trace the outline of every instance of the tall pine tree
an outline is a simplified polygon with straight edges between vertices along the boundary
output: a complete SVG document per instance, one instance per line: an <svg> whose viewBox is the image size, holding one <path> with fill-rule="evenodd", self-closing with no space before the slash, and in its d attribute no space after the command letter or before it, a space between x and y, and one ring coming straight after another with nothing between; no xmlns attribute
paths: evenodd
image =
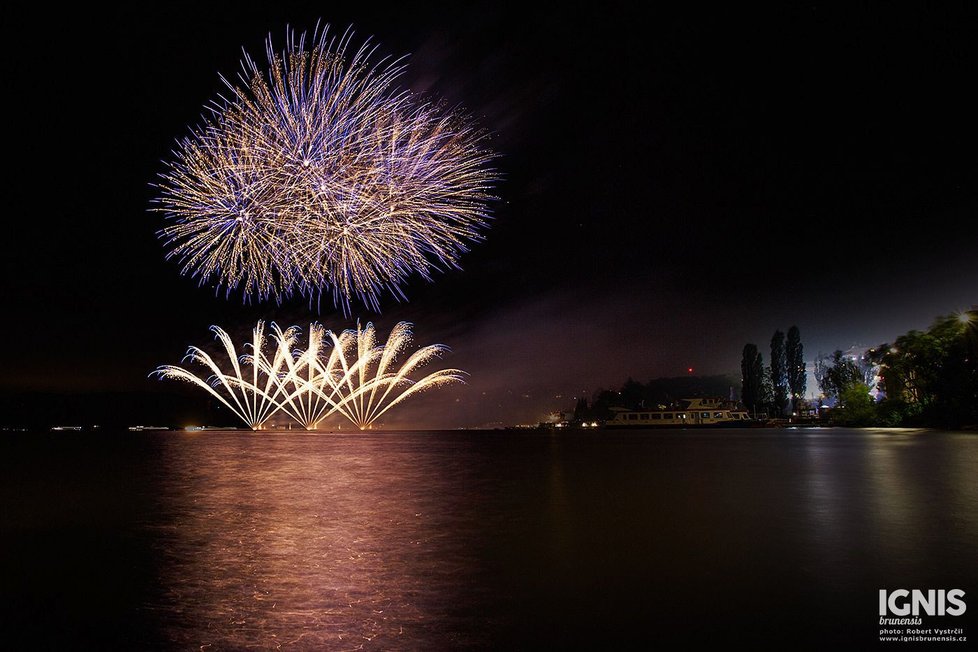
<svg viewBox="0 0 978 652"><path fill-rule="evenodd" d="M778 418L784 415L788 402L788 381L787 362L785 344L785 334L777 329L771 339L771 354L770 375L775 413Z"/></svg>
<svg viewBox="0 0 978 652"><path fill-rule="evenodd" d="M800 337L800 332L797 326L793 326L788 330L786 346L787 380L791 398L793 411L797 410L798 400L804 397L807 387L807 375L806 364L804 360L803 347Z"/></svg>

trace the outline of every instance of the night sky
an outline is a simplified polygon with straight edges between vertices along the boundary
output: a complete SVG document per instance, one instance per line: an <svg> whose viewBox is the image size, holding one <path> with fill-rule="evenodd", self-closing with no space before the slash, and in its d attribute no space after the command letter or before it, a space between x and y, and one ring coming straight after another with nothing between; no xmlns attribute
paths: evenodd
<svg viewBox="0 0 978 652"><path fill-rule="evenodd" d="M355 323L327 305L311 312L306 300L250 306L181 276L155 236L163 217L149 211L153 182L174 145L222 88L218 74L235 75L242 46L259 58L269 31L280 45L287 25L312 30L318 19L380 42L383 53L411 55L403 84L463 106L492 134L502 178L487 239L462 259L463 269L409 284L406 304L385 296L380 315L358 306L354 315L385 332L399 320L413 321L419 344L443 342L455 351L444 362L470 372L470 383L422 398L391 419L391 425L470 427L539 421L549 410L572 407L574 397L634 379L695 374L739 374L740 349L750 340L766 354L773 330L799 326L807 355L881 343L978 301L978 40L978 19L966 2L939 8L824 8L820 3L763 9L689 7L681 11L644 7L640 16L625 4L507 9L496 3L445 7L359 3L240 3L132 8L119 12L85 9L6 12L5 236L0 240L4 354L0 377L3 392L160 391L173 388L146 375L160 364L178 362L188 345L209 342L208 325L220 324L243 339L258 317L301 326L314 319L337 331Z"/></svg>

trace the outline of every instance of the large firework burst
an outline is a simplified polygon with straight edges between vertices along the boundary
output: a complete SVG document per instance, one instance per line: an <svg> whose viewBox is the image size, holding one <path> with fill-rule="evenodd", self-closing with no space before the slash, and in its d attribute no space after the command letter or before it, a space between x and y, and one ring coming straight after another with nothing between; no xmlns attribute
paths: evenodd
<svg viewBox="0 0 978 652"><path fill-rule="evenodd" d="M165 378L183 380L203 389L227 407L249 427L257 431L279 410L307 429L312 430L325 418L338 412L360 429L366 429L391 408L417 393L453 382L462 382L465 373L457 369L439 370L417 379L411 377L423 366L447 350L442 344L418 348L398 365L398 360L408 349L412 339L410 323L401 322L396 325L384 344L379 344L372 324L335 334L316 323L310 326L307 349L296 349L300 329L293 327L283 330L272 322L273 353L266 353L267 338L264 322L259 321L254 329L249 354L239 354L228 334L218 326L211 327L229 359L224 370L208 353L197 347L190 347L184 359L204 366L208 375L204 377L178 366L163 365L151 374Z"/></svg>
<svg viewBox="0 0 978 652"><path fill-rule="evenodd" d="M317 302L325 293L347 313L355 297L376 311L385 290L400 298L404 281L415 272L429 281L435 271L456 266L468 243L479 240L487 224L495 171L489 166L494 156L486 145L487 135L462 113L418 98L394 84L405 68L401 60L376 59L376 48L369 41L357 49L351 48L352 32L336 37L318 28L309 39L288 29L285 49L279 53L267 39L267 71L245 53L237 84L223 78L231 96L209 106L209 117L178 144L159 181L157 203L168 222L159 234L185 274L228 291L240 289L246 298L279 300L296 293Z"/></svg>

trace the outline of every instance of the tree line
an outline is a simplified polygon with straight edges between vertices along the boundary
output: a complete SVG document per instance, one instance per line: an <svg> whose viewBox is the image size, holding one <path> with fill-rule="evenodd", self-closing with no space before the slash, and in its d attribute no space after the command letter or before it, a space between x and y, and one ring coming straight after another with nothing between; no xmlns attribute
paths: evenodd
<svg viewBox="0 0 978 652"><path fill-rule="evenodd" d="M857 426L929 426L956 428L978 424L978 306L966 311L937 317L927 331L912 330L887 343L872 348L860 357L847 356L840 350L816 359L813 371L822 395L835 403L830 418L833 423ZM745 344L742 362L742 403L758 415L784 416L789 399L793 403L803 396L805 389L805 364L801 357L801 346L796 327L791 328L786 341L778 330L771 339L771 365L765 369L761 355L754 344Z"/></svg>
<svg viewBox="0 0 978 652"><path fill-rule="evenodd" d="M782 330L776 330L770 342L771 362L768 368L764 366L763 355L753 343L745 343L741 363L742 381L741 402L754 416L785 416L789 409L794 412L807 390L807 372L800 332L797 326L792 326L786 335Z"/></svg>

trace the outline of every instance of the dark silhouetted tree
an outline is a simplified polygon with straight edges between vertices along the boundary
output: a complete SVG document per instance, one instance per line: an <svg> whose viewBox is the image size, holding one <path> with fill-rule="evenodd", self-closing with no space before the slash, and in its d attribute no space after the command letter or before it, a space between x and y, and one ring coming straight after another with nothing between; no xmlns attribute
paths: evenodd
<svg viewBox="0 0 978 652"><path fill-rule="evenodd" d="M798 326L793 326L788 330L786 346L787 380L791 399L792 411L796 410L798 400L802 399L807 389L807 373L800 333Z"/></svg>
<svg viewBox="0 0 978 652"><path fill-rule="evenodd" d="M759 408L763 408L763 400L764 370L762 357L755 344L749 343L744 346L741 365L742 375L742 385L741 400L748 409L756 413Z"/></svg>
<svg viewBox="0 0 978 652"><path fill-rule="evenodd" d="M612 407L621 407L621 397L619 392L610 390L598 390L594 395L591 404L590 412L593 418L608 420L613 417Z"/></svg>
<svg viewBox="0 0 978 652"><path fill-rule="evenodd" d="M629 409L639 409L645 407L644 402L645 387L641 383L629 377L622 387L620 392L621 396L621 402L623 406Z"/></svg>
<svg viewBox="0 0 978 652"><path fill-rule="evenodd" d="M945 427L956 427L978 423L978 308L963 312L939 317L927 331L912 330L896 339L892 345L884 344L870 352L871 359L880 365L881 383L886 395L884 409L895 415L893 422L911 425L937 425Z"/></svg>
<svg viewBox="0 0 978 652"><path fill-rule="evenodd" d="M822 393L827 397L834 398L840 400L846 390L858 383L865 383L865 373L859 364L850 358L845 356L841 350L836 350L829 359L819 360L817 375Z"/></svg>
<svg viewBox="0 0 978 652"><path fill-rule="evenodd" d="M770 375L772 399L775 416L780 417L784 415L788 402L788 383L787 362L785 344L785 334L777 329L771 339L771 352Z"/></svg>
<svg viewBox="0 0 978 652"><path fill-rule="evenodd" d="M588 401L584 396L578 399L575 407L573 419L575 422L579 422L591 419L591 411L588 405Z"/></svg>

